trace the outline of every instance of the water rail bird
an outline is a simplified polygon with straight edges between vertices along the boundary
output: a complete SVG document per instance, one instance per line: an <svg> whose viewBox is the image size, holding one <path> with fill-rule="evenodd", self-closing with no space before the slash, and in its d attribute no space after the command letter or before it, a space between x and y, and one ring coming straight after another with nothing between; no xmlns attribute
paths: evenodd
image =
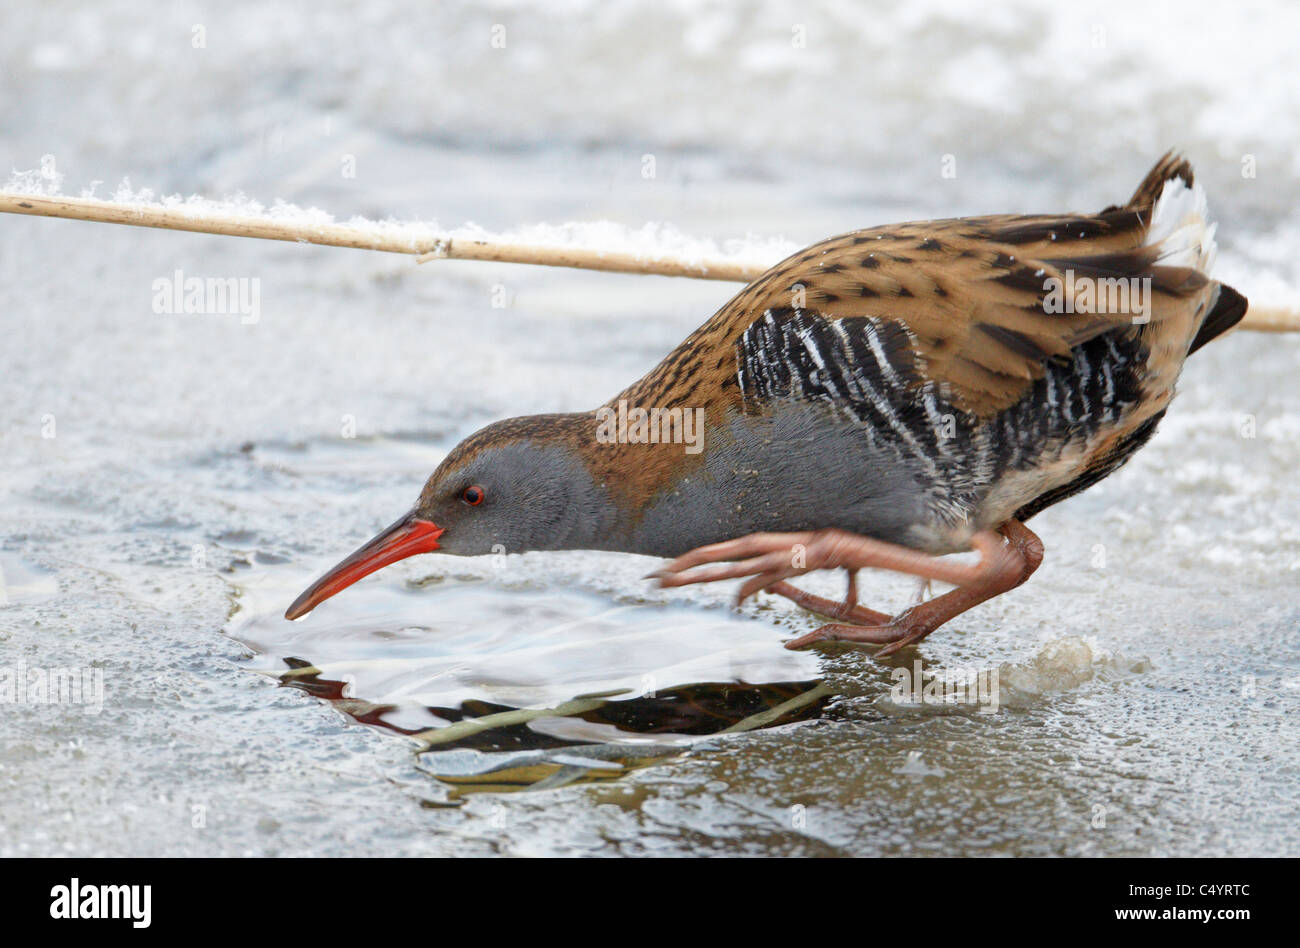
<svg viewBox="0 0 1300 948"><path fill-rule="evenodd" d="M372 571L415 554L435 551L459 555L570 549L617 551L674 558L654 575L664 587L740 578L739 601L766 589L832 621L786 644L794 649L827 639L879 645L881 656L917 642L951 618L1026 581L1040 563L1044 547L1025 521L1109 475L1150 439L1171 400L1185 358L1241 320L1247 300L1210 276L1216 246L1203 191L1186 160L1172 152L1157 163L1127 202L1093 214L1000 215L881 226L834 237L797 252L745 287L644 377L594 411L516 417L491 424L460 442L432 473L412 510L321 577L290 606L285 617L295 619ZM956 586L892 615L858 605L856 575L862 568L885 568ZM849 590L842 602L808 594L787 581L815 569L847 569ZM974 549L978 564L943 558Z"/></svg>

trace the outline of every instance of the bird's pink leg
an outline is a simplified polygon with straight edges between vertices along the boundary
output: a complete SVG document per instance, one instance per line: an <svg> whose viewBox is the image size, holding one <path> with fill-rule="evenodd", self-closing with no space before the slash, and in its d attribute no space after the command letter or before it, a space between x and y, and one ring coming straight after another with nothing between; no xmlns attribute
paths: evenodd
<svg viewBox="0 0 1300 948"><path fill-rule="evenodd" d="M1005 568L991 570L982 578L912 607L886 623L862 625L826 625L786 644L786 648L798 649L819 641L837 640L884 644L875 657L885 657L922 640L941 625L972 607L1024 583L1040 565L1044 552L1041 540L1019 521L1009 520L999 527L998 532L1007 539L1008 564Z"/></svg>
<svg viewBox="0 0 1300 948"><path fill-rule="evenodd" d="M797 649L821 640L843 640L887 645L880 654L888 654L923 638L950 618L1025 581L1042 560L1042 546L1038 538L1018 521L1008 521L996 532L983 530L972 537L972 547L982 554L978 565L956 563L900 546L838 530L822 530L809 533L757 534L700 548L677 558L656 574L664 587L750 576L738 592L738 603L761 589L773 590L821 613L863 624L831 624L786 644ZM786 578L818 569L843 567L852 571L861 568L884 568L950 583L959 588L912 608L891 620L882 614L856 606L853 586L849 587L852 601L840 604L807 594L783 582Z"/></svg>
<svg viewBox="0 0 1300 948"><path fill-rule="evenodd" d="M681 556L650 576L658 578L661 586L668 587L751 576L740 588L736 603L787 578L820 569L841 568L882 568L938 580L960 586L974 581L1007 556L1001 536L992 531L980 531L971 538L972 547L981 553L981 563L973 565L954 562L898 545L836 529L796 533L760 533L698 548Z"/></svg>

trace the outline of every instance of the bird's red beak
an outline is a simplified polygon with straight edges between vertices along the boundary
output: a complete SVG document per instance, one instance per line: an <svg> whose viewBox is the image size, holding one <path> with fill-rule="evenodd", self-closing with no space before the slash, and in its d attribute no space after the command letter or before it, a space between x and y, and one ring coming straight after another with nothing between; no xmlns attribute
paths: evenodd
<svg viewBox="0 0 1300 948"><path fill-rule="evenodd" d="M286 611L285 618L292 620L305 615L321 603L369 574L395 562L417 554L439 550L437 540L445 531L434 523L418 518L413 512L398 520L332 568L301 594Z"/></svg>

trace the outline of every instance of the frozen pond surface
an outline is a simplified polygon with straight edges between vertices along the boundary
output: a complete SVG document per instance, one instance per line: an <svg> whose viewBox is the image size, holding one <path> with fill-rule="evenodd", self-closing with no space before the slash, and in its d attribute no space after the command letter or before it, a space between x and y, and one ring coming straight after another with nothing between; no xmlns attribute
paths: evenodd
<svg viewBox="0 0 1300 948"><path fill-rule="evenodd" d="M1196 354L1158 436L1118 475L1034 520L1049 556L1030 584L966 615L887 666L853 650L789 654L780 643L817 620L769 597L731 612L726 588L660 592L641 579L652 560L586 553L463 560L422 557L373 576L296 624L278 617L305 583L407 508L437 460L467 432L504 415L591 407L642 374L737 289L720 284L472 264L415 265L386 255L18 218L0 218L0 478L0 666L102 671L103 706L0 704L0 855L734 853L757 854L1294 854L1300 850L1300 394L1300 338L1237 333ZM218 195L238 191L351 213L506 227L540 220L668 221L689 235L814 238L888 220L1007 210L1092 209L1123 199L1165 146L1188 149L1221 222L1221 272L1250 297L1296 304L1300 170L1284 131L1300 126L1300 101L1276 82L1290 68L1297 25L1254 14L1255 35L1197 16L1170 17L1161 31L1120 3L1091 20L1014 10L980 22L961 6L919 4L854 25L831 4L795 15L775 5L743 22L727 11L575 3L570 26L528 11L420 10L358 4L351 16L229 2L217 16L180 4L147 21L125 6L17 5L0 43L0 159L26 170L51 154L70 194L97 181ZM154 314L152 282L175 272L261 279L261 319ZM928 670L998 670L999 708L904 705L893 698L894 672L921 658ZM911 581L871 575L862 599L877 608L907 603ZM426 750L409 735L503 713ZM489 63L485 36L504 17L512 44ZM807 24L810 56L790 53L791 24ZM817 576L807 586L838 594L841 578ZM940 157L952 153L959 176L940 180ZM525 720L507 717L518 706L554 711ZM1241 177L1244 154L1256 156L1258 177ZM642 178L643 155L656 155L657 177ZM664 63L637 52L660 43Z"/></svg>

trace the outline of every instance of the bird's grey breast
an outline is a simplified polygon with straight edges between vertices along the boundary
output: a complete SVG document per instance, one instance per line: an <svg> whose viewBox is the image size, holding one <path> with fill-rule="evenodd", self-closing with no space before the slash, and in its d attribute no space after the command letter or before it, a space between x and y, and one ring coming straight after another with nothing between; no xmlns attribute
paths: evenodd
<svg viewBox="0 0 1300 948"><path fill-rule="evenodd" d="M909 541L911 531L924 516L924 498L914 465L892 452L879 450L862 437L860 428L820 405L790 401L757 415L735 412L707 430L704 461L651 501L635 530L635 551L659 555L677 555L694 547L755 532L785 532L837 527L900 543Z"/></svg>

